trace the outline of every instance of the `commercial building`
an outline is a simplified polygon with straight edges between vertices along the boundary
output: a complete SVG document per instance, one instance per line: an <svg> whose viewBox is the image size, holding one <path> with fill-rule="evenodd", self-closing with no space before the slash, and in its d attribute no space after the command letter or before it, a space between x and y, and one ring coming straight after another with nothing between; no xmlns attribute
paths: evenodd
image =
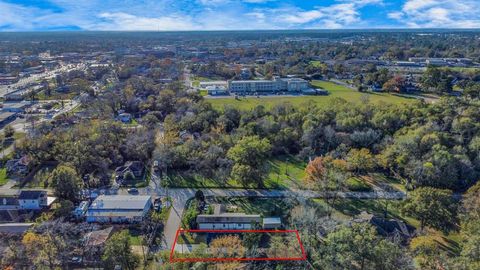
<svg viewBox="0 0 480 270"><path fill-rule="evenodd" d="M133 223L142 221L152 207L151 196L116 195L99 195L92 203L88 209L86 216L86 222L111 223Z"/></svg>
<svg viewBox="0 0 480 270"><path fill-rule="evenodd" d="M308 81L298 78L281 78L277 77L273 80L248 80L228 81L228 88L230 92L237 93L252 94L257 93L292 92L300 92L309 89L309 85Z"/></svg>
<svg viewBox="0 0 480 270"><path fill-rule="evenodd" d="M207 87L218 87L222 88L222 87L226 88L228 85L227 81L203 81L199 82L199 88L203 89L207 89Z"/></svg>

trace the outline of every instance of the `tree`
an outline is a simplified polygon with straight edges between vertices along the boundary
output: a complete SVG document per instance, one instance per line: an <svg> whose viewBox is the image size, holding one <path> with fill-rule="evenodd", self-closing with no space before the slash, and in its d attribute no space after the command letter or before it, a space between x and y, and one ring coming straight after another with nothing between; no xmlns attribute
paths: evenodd
<svg viewBox="0 0 480 270"><path fill-rule="evenodd" d="M479 98L480 96L480 83L478 82L470 82L465 86L464 90L464 94L469 97L472 98Z"/></svg>
<svg viewBox="0 0 480 270"><path fill-rule="evenodd" d="M305 176L304 181L307 187L314 188L326 193L330 192L329 196L325 196L325 201L329 204L335 204L337 197L337 192L342 190L345 186L345 182L348 177L347 170L347 163L343 160L334 159L328 155L327 157L316 157L314 160L310 161L305 169ZM329 217L333 211L328 211Z"/></svg>
<svg viewBox="0 0 480 270"><path fill-rule="evenodd" d="M469 270L478 269L480 268L480 199L480 180L465 193L462 200L461 223L460 235L462 240L461 245L461 251L458 259L458 264L464 268Z"/></svg>
<svg viewBox="0 0 480 270"><path fill-rule="evenodd" d="M212 240L209 247L210 251L214 258L241 258L245 255L246 249L243 245L241 239L236 235L224 235L226 236L221 236ZM225 270L230 269L236 269L240 266L240 262L231 262L227 263L219 264L219 269Z"/></svg>
<svg viewBox="0 0 480 270"><path fill-rule="evenodd" d="M51 179L52 185L54 189L55 195L61 199L73 201L78 201L79 197L80 190L82 186L82 181L74 169L68 166L64 165L59 165L51 174Z"/></svg>
<svg viewBox="0 0 480 270"><path fill-rule="evenodd" d="M320 255L314 263L320 269L357 269L361 270L372 269L397 270L406 269L413 269L413 262L403 248L397 244L384 239L378 236L374 227L366 223L354 223L351 227L343 226L333 232L328 234L324 241L320 246Z"/></svg>
<svg viewBox="0 0 480 270"><path fill-rule="evenodd" d="M232 160L234 164L232 169L231 176L245 185L252 184L259 186L263 186L263 177L266 172L264 166L266 159L270 154L271 146L269 140L265 138L261 139L257 136L247 136L238 141L227 153L227 157Z"/></svg>
<svg viewBox="0 0 480 270"><path fill-rule="evenodd" d="M4 131L4 136L5 138L9 138L13 136L15 132L14 128L10 125L6 125L8 126L5 126Z"/></svg>
<svg viewBox="0 0 480 270"><path fill-rule="evenodd" d="M403 77L399 76L395 76L395 77L391 79L384 83L382 88L384 91L391 92L397 92L399 93L404 91L405 85L405 80Z"/></svg>
<svg viewBox="0 0 480 270"><path fill-rule="evenodd" d="M73 79L71 83L71 91L72 91L79 94L82 93L87 93L91 95L93 95L93 90L91 87L90 82L84 79L78 78L74 79Z"/></svg>
<svg viewBox="0 0 480 270"><path fill-rule="evenodd" d="M433 270L440 266L444 269L445 265L445 261L442 257L444 256L437 240L431 237L427 236L419 236L412 239L410 243L410 249L415 256L416 261L422 269L429 269Z"/></svg>
<svg viewBox="0 0 480 270"><path fill-rule="evenodd" d="M407 215L411 216L420 220L421 229L427 226L447 232L456 224L456 216L457 204L452 196L452 191L439 189L428 187L422 187L415 190L410 193L402 208L402 212Z"/></svg>
<svg viewBox="0 0 480 270"><path fill-rule="evenodd" d="M49 269L57 269L62 263L61 256L66 248L67 247L65 242L61 237L56 237L47 231L46 233L39 234L32 232L28 232L23 236L22 243L25 247L29 258L35 266L43 266Z"/></svg>
<svg viewBox="0 0 480 270"><path fill-rule="evenodd" d="M245 253L245 248L242 243L242 240L236 235L224 235L226 236L221 236L212 240L209 246L212 254L216 258L241 258Z"/></svg>
<svg viewBox="0 0 480 270"><path fill-rule="evenodd" d="M127 230L123 230L112 235L110 239L108 239L105 245L105 249L102 258L104 262L107 269L114 269L116 265L120 265L124 269L131 270L135 269L139 262L139 260L132 252L128 232Z"/></svg>
<svg viewBox="0 0 480 270"><path fill-rule="evenodd" d="M356 172L357 174L361 172L368 172L373 170L376 166L376 162L375 158L371 153L369 149L363 148L361 149L351 149L348 154L347 156L347 160L349 169Z"/></svg>

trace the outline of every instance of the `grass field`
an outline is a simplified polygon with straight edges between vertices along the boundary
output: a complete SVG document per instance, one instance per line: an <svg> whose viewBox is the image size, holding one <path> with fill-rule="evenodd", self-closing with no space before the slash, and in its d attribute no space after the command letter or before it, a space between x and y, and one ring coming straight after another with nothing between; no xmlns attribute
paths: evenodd
<svg viewBox="0 0 480 270"><path fill-rule="evenodd" d="M306 163L290 155L288 156L281 156L268 160L267 165L269 171L264 181L265 188L275 188L282 189L290 187L301 188L301 182L304 176L304 170ZM227 181L215 178L207 178L198 174L182 172L173 172L175 173L170 173L166 179L169 187L181 187L204 188L243 188L244 186L232 179L228 179ZM257 186L251 186L251 188L257 188Z"/></svg>
<svg viewBox="0 0 480 270"><path fill-rule="evenodd" d="M0 171L0 186L1 186L7 183L8 179L7 174L7 169L5 168L1 168Z"/></svg>
<svg viewBox="0 0 480 270"><path fill-rule="evenodd" d="M231 105L244 110L248 110L260 105L270 108L278 104L288 102L295 106L299 106L308 102L312 102L318 106L324 106L330 103L335 98L341 98L347 101L357 103L363 100L362 96L375 103L382 102L397 104L412 102L416 99L385 93L361 93L357 91L335 83L326 81L313 81L312 86L319 88L323 88L331 93L327 96L308 96L288 97L282 96L254 97L240 98L240 100L234 99L233 97L219 98L208 98L207 100L217 109L222 109L226 105Z"/></svg>
<svg viewBox="0 0 480 270"><path fill-rule="evenodd" d="M480 68L476 67L443 67L439 69L445 70L449 70L462 73L472 73L479 72L480 70Z"/></svg>

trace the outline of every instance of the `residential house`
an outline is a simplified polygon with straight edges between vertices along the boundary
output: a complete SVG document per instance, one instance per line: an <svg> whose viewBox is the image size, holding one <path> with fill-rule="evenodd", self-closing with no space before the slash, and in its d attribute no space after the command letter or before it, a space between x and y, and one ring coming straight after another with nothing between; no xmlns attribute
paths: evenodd
<svg viewBox="0 0 480 270"><path fill-rule="evenodd" d="M136 178L138 178L142 177L145 168L144 164L140 161L128 161L122 166L120 166L115 169L115 179L118 183L119 182L129 181L133 179L125 179L127 175L132 175Z"/></svg>
<svg viewBox="0 0 480 270"><path fill-rule="evenodd" d="M86 216L86 222L111 223L132 223L141 222L145 217L151 208L152 206L151 196L116 195L99 195L92 203L88 209Z"/></svg>
<svg viewBox="0 0 480 270"><path fill-rule="evenodd" d="M364 222L368 223L375 227L378 233L383 236L388 237L394 237L398 236L405 241L413 237L415 229L414 227L400 220L396 219L388 219L377 216L363 211L358 215L354 218L353 222L359 223Z"/></svg>
<svg viewBox="0 0 480 270"><path fill-rule="evenodd" d="M19 195L18 198L18 204L21 209L34 210L39 210L43 208L48 207L49 205L47 197L47 192L43 190L22 190Z"/></svg>
<svg viewBox="0 0 480 270"><path fill-rule="evenodd" d="M7 172L9 173L21 175L25 175L28 173L30 164L32 159L28 156L26 155L18 159L7 160L5 167L7 168Z"/></svg>
<svg viewBox="0 0 480 270"><path fill-rule="evenodd" d="M233 229L238 230L253 229L255 224L261 224L262 220L260 215L248 215L244 213L228 213L224 212L224 207L218 204L214 206L214 214L210 215L206 215L202 214L197 216L196 221L198 225L198 228L203 230L207 229L216 230L231 230Z"/></svg>

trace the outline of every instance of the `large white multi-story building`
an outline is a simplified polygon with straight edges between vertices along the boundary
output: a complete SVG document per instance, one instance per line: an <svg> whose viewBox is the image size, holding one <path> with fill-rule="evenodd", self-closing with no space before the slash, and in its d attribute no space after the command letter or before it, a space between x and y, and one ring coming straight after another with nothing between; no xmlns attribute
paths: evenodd
<svg viewBox="0 0 480 270"><path fill-rule="evenodd" d="M248 80L228 81L228 87L229 91L235 93L251 93L274 92L300 92L309 89L309 85L308 81L298 78L281 78L277 77L273 80Z"/></svg>

